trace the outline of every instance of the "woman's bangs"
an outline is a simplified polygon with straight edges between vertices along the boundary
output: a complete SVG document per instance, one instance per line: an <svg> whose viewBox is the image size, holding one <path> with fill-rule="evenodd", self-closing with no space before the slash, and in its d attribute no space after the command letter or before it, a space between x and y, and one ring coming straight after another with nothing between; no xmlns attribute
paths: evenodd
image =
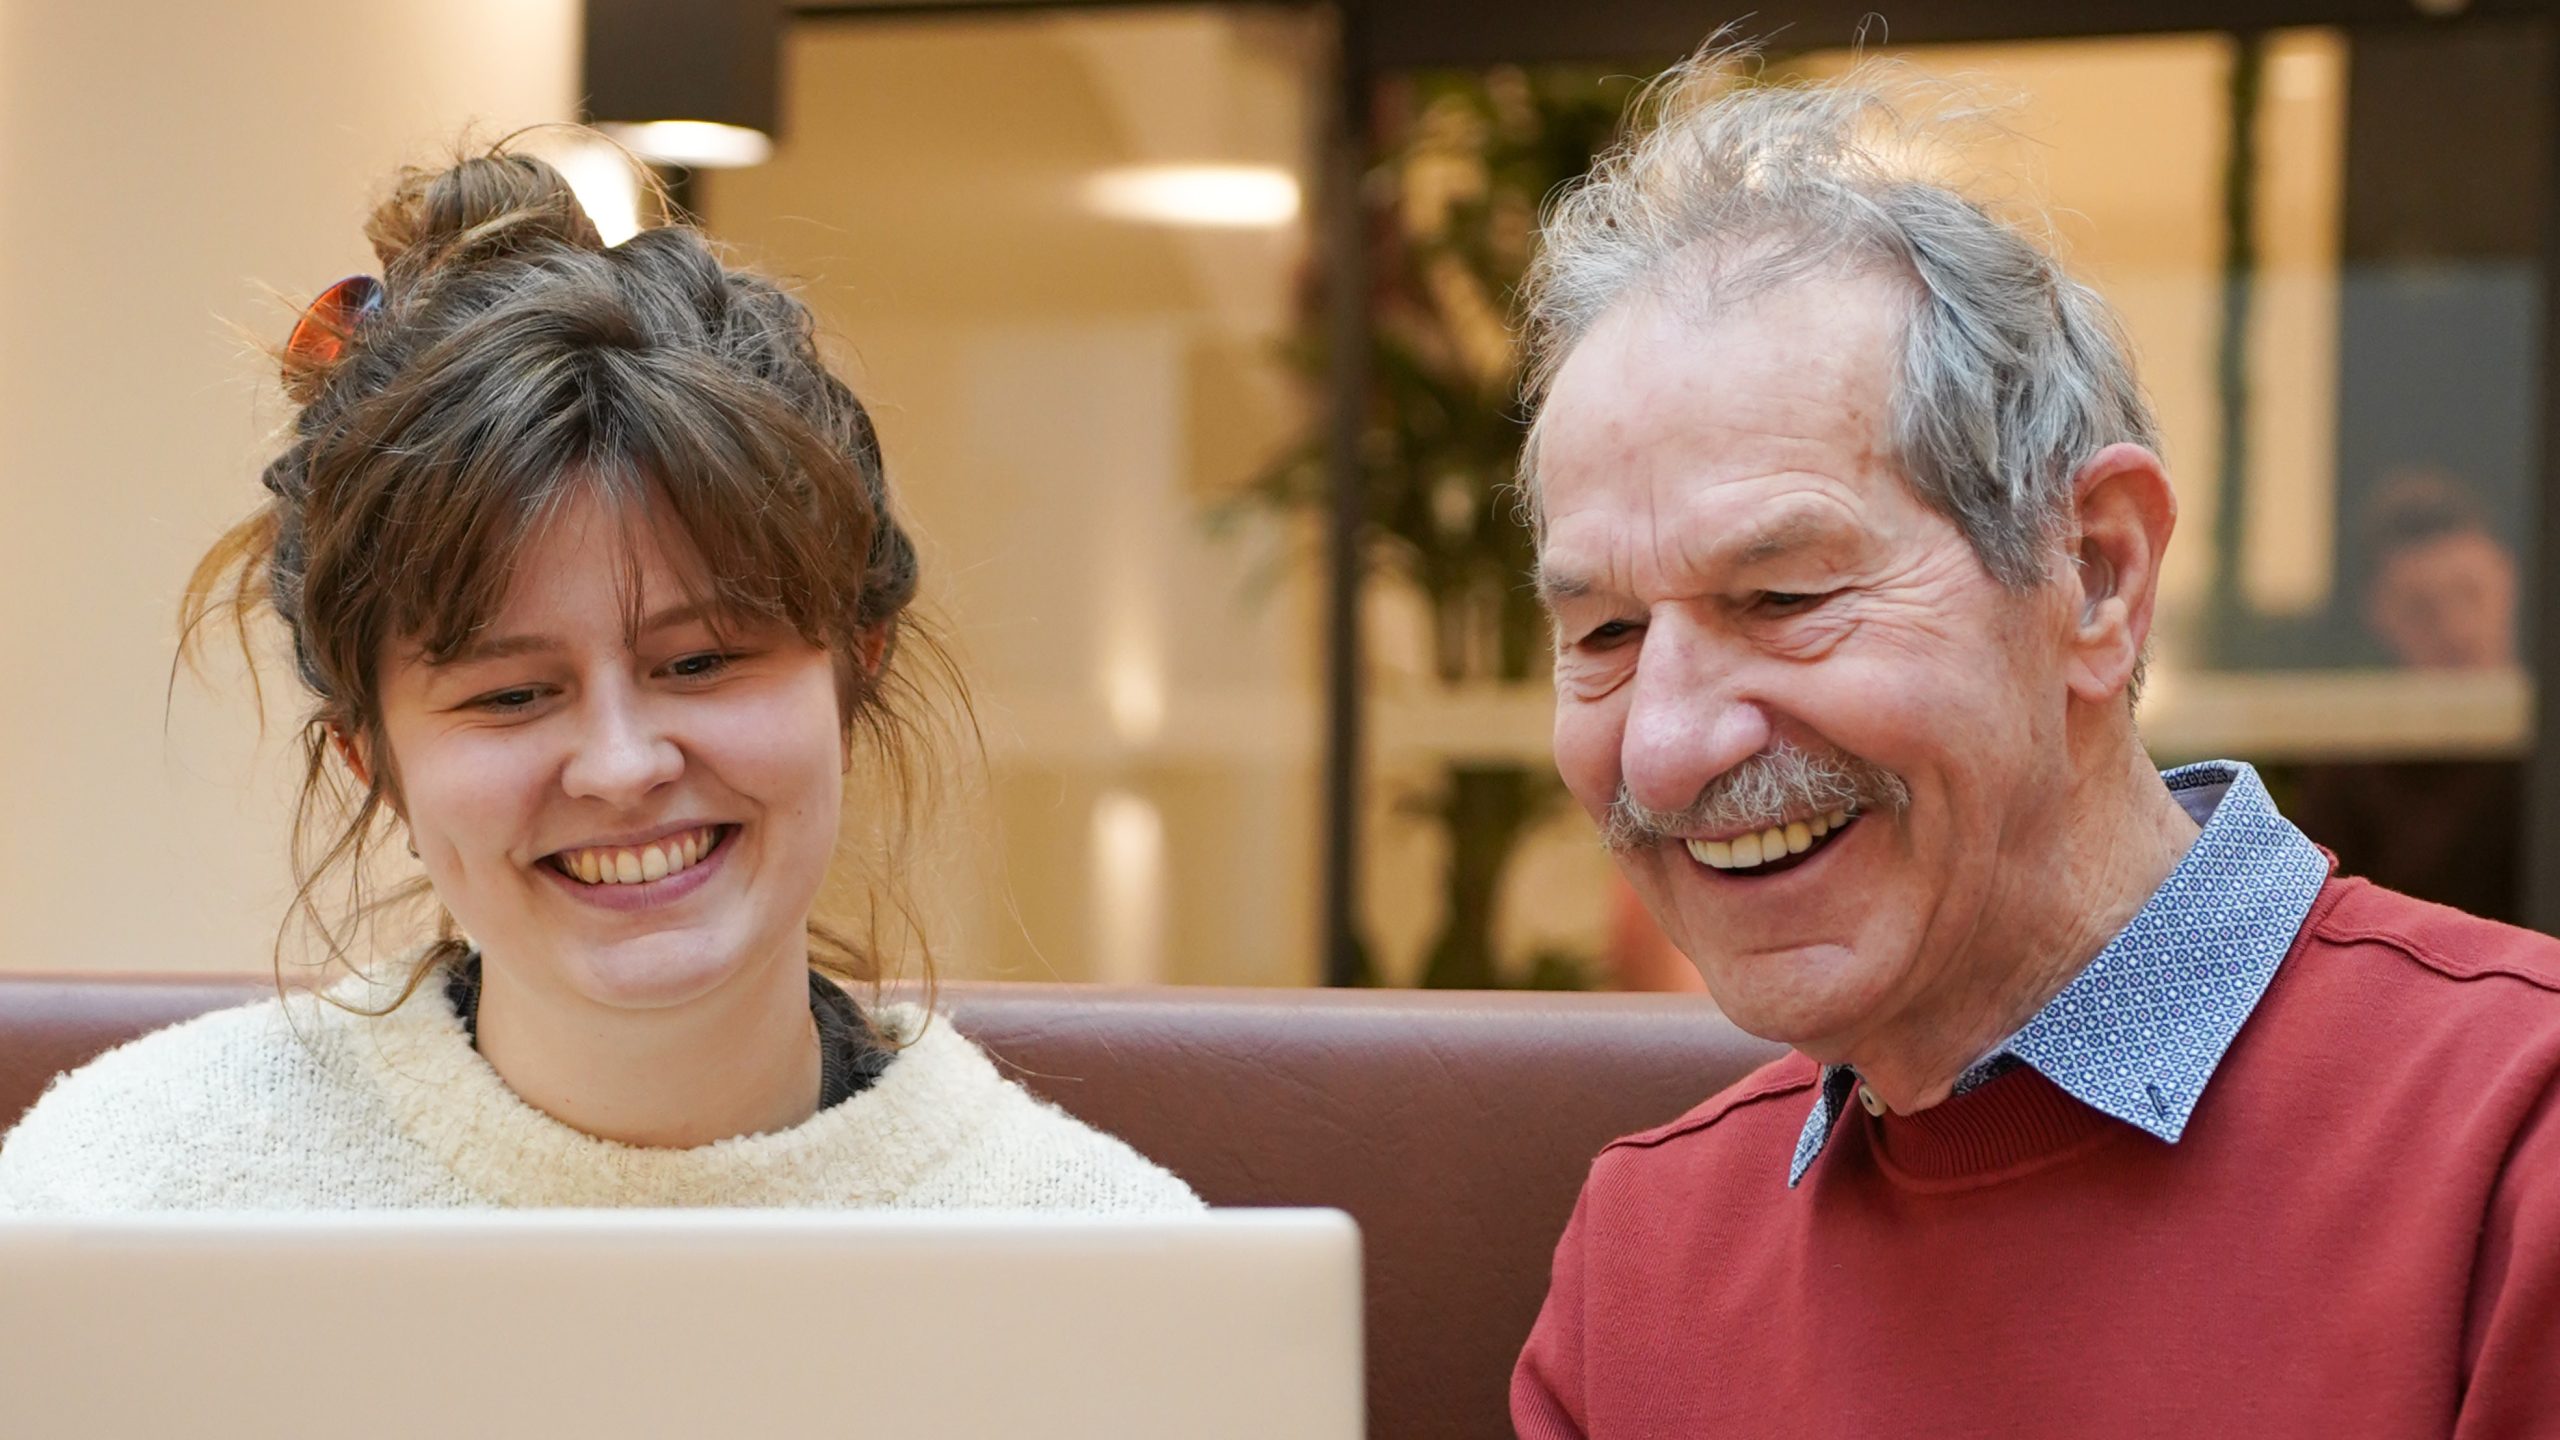
<svg viewBox="0 0 2560 1440"><path fill-rule="evenodd" d="M644 538L656 540L684 588L684 603L700 606L720 625L785 624L812 643L831 647L842 641L835 599L860 592L863 555L838 553L820 536L792 478L808 457L785 436L768 433L749 418L692 396L681 421L645 426L650 443L594 468L624 516L626 552L634 554Z"/></svg>
<svg viewBox="0 0 2560 1440"><path fill-rule="evenodd" d="M449 464L424 455L399 482L388 532L416 537L383 567L381 596L390 635L408 637L431 664L455 653L497 621L528 548L580 500L593 500L620 529L618 576L627 634L636 640L643 626L642 554L653 543L664 557L683 604L699 607L718 633L779 622L817 645L836 644L840 627L828 598L860 589L862 554L838 554L812 534L812 519L787 478L805 459L789 441L679 387L643 383L590 395L582 413L557 416L503 440L483 434L471 455Z"/></svg>
<svg viewBox="0 0 2560 1440"><path fill-rule="evenodd" d="M384 568L382 597L388 636L409 641L431 664L449 658L498 621L527 545L541 534L573 489L562 476L508 483L465 471L435 497L427 529L437 532ZM438 478L430 473L416 483L431 484Z"/></svg>

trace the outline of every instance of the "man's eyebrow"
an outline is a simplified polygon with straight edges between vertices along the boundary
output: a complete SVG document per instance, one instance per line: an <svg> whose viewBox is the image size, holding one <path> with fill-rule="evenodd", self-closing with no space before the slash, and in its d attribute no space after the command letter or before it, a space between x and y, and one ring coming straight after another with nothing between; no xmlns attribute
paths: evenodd
<svg viewBox="0 0 2560 1440"><path fill-rule="evenodd" d="M1561 602L1583 598L1593 593L1597 586L1590 578L1571 572L1559 572L1542 564L1537 567L1535 575L1536 588L1542 602L1551 608Z"/></svg>
<svg viewBox="0 0 2560 1440"><path fill-rule="evenodd" d="M1800 508L1758 527L1714 543L1714 556L1733 569L1748 568L1851 537L1851 531L1835 517Z"/></svg>
<svg viewBox="0 0 2560 1440"><path fill-rule="evenodd" d="M1758 526L1709 541L1706 554L1713 568L1745 569L1805 551L1853 539L1856 531L1838 518L1815 510L1797 509ZM1536 588L1541 599L1549 608L1596 594L1601 584L1586 573L1540 565L1536 573Z"/></svg>
<svg viewBox="0 0 2560 1440"><path fill-rule="evenodd" d="M439 662L440 666L484 663L549 652L562 648L557 638L536 634L517 634L473 639ZM712 614L718 607L709 602L688 602L663 609L642 621L638 633L649 634L697 622Z"/></svg>

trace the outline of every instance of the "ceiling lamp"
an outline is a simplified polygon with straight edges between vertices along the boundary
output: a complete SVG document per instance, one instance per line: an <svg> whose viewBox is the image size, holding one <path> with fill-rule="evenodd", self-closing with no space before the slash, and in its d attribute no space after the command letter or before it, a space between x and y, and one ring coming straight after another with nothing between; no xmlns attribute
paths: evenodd
<svg viewBox="0 0 2560 1440"><path fill-rule="evenodd" d="M1211 228L1277 228L1297 219L1301 203L1299 181L1289 170L1274 166L1231 164L1130 165L1102 171L1088 178L1083 187L1084 202L1095 212L1118 219L1179 226Z"/></svg>
<svg viewBox="0 0 2560 1440"><path fill-rule="evenodd" d="M586 0L584 23L586 108L589 120L646 161L690 168L741 167L765 162L779 129L778 77L785 16L785 0Z"/></svg>
<svg viewBox="0 0 2560 1440"><path fill-rule="evenodd" d="M698 120L662 120L637 123L600 122L598 127L638 157L656 163L697 168L742 168L761 164L771 157L772 141L767 132L738 125Z"/></svg>
<svg viewBox="0 0 2560 1440"><path fill-rule="evenodd" d="M607 246L619 245L641 230L642 187L632 158L613 146L591 139L581 139L546 155L563 173Z"/></svg>

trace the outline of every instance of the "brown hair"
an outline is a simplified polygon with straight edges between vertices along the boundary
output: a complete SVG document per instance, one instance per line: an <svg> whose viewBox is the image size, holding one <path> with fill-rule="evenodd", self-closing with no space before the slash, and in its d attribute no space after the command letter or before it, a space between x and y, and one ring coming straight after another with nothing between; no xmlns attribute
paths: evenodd
<svg viewBox="0 0 2560 1440"><path fill-rule="evenodd" d="M388 642L414 643L431 664L454 653L497 613L525 540L576 497L597 496L624 519L666 521L690 540L713 613L781 622L835 656L841 724L870 742L888 804L884 856L893 862L933 771L929 697L913 669L967 701L941 648L910 611L919 583L916 549L893 515L878 443L864 407L818 356L809 308L771 281L725 264L705 235L685 224L659 225L608 249L559 170L501 144L440 170L404 169L365 229L384 268L382 308L353 326L333 357L284 356L286 391L299 407L286 448L263 471L268 502L225 534L197 564L181 607L181 657L193 655L205 619L228 610L246 650L248 614L263 602L285 625L300 680L317 699L301 731L303 778L293 826L294 899L275 948L280 979L287 936L299 918L343 964L355 934L388 909L432 895L423 876L374 896L368 876L398 806L397 773L382 736L378 667ZM932 960L911 907L884 875L871 875L861 942L812 920L813 962L849 980L881 980L884 928L915 938L929 986ZM467 943L439 911L437 937L399 991L403 1001L435 964L467 952ZM330 756L337 736L365 750L362 776Z"/></svg>
<svg viewBox="0 0 2560 1440"><path fill-rule="evenodd" d="M2399 551L2452 535L2476 532L2499 541L2498 531L2478 493L2450 471L2429 467L2412 467L2388 473L2366 503L2358 530L2364 561L2361 589L2368 590Z"/></svg>

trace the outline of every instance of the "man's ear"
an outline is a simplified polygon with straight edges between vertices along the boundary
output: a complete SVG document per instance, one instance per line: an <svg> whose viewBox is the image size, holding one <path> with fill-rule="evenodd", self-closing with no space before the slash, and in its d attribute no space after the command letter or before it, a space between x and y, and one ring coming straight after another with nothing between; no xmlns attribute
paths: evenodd
<svg viewBox="0 0 2560 1440"><path fill-rule="evenodd" d="M2120 696L2127 690L2151 632L2159 594L2160 570L2178 516L2175 491L2158 456L2143 446L2122 442L2100 451L2080 468L2073 481L2076 533L2070 558L2074 562L2077 614L2070 640L2068 682L2077 697L2094 703Z"/></svg>

